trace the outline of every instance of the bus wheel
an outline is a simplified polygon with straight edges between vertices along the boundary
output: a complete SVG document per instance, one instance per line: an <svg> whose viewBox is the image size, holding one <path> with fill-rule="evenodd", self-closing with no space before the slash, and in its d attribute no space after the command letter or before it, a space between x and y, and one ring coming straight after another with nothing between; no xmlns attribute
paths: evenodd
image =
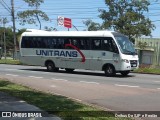
<svg viewBox="0 0 160 120"><path fill-rule="evenodd" d="M120 72L122 76L126 76L131 72L129 71L122 71Z"/></svg>
<svg viewBox="0 0 160 120"><path fill-rule="evenodd" d="M70 68L65 68L66 72L67 72L71 73L75 70Z"/></svg>
<svg viewBox="0 0 160 120"><path fill-rule="evenodd" d="M112 76L116 75L115 74L115 68L111 65L107 65L104 72L105 72L105 75L109 77Z"/></svg>
<svg viewBox="0 0 160 120"><path fill-rule="evenodd" d="M47 71L51 72L55 72L58 71L58 68L56 68L53 62L48 62L46 66L47 66Z"/></svg>

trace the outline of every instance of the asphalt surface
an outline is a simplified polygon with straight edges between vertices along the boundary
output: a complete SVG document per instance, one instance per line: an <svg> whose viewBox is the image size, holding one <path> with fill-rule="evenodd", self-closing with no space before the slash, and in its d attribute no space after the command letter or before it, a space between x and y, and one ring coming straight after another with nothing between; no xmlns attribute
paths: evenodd
<svg viewBox="0 0 160 120"><path fill-rule="evenodd" d="M17 98L11 96L3 92L0 92L0 120L61 120L60 118L52 115L50 115L46 112L42 110L35 106L29 104L24 101ZM34 115L35 113L35 117ZM18 116L20 117L17 117Z"/></svg>
<svg viewBox="0 0 160 120"><path fill-rule="evenodd" d="M63 95L81 102L95 105L101 107L106 110L123 111L160 111L160 103L159 105L160 97L160 75L140 74L131 73L126 77L122 77L119 73L114 77L105 77L103 72L95 71L77 70L73 73L67 73L63 70L60 70L60 72L47 72L45 68L41 67L29 66L6 65L0 64L0 78L6 78L11 81L17 83L25 85L36 89L55 94Z"/></svg>

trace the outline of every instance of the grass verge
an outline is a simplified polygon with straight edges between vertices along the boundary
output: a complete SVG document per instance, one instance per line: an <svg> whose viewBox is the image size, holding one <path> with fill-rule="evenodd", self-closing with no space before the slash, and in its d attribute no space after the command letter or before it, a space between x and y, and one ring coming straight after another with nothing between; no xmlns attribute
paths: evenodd
<svg viewBox="0 0 160 120"><path fill-rule="evenodd" d="M0 62L0 64L10 64L17 65L21 64L19 60L8 59L4 60L6 59L1 59Z"/></svg>
<svg viewBox="0 0 160 120"><path fill-rule="evenodd" d="M144 67L140 68L136 70L133 71L137 73L141 73L154 74L160 74L160 69L156 68L148 67Z"/></svg>
<svg viewBox="0 0 160 120"><path fill-rule="evenodd" d="M113 113L109 112L105 112L99 109L95 108L91 106L85 105L81 103L76 102L72 100L62 96L54 95L47 93L45 93L31 89L30 88L15 84L5 80L0 80L0 91L7 93L15 97L17 97L25 101L30 104L34 105L45 111L50 112L48 113L56 115L66 120L107 120L124 120L124 118L115 118ZM125 120L128 120L128 118L125 118ZM79 111L81 112L78 112Z"/></svg>

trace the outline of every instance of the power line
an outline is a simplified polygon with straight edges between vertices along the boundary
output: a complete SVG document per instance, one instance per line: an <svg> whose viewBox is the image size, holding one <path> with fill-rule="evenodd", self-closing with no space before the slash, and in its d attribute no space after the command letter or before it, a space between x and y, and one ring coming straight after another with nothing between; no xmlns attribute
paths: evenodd
<svg viewBox="0 0 160 120"><path fill-rule="evenodd" d="M7 3L3 0L2 1L9 10L11 11L11 8L6 4Z"/></svg>
<svg viewBox="0 0 160 120"><path fill-rule="evenodd" d="M2 2L4 1L0 1L1 5L10 13L11 12L9 8L5 6L6 5Z"/></svg>

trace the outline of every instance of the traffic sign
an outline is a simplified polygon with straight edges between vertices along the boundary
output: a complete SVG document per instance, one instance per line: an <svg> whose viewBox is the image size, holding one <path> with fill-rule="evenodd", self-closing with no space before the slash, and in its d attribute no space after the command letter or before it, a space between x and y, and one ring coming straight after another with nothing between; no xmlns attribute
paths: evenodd
<svg viewBox="0 0 160 120"><path fill-rule="evenodd" d="M64 26L68 28L71 28L72 26L72 22L70 18L64 18Z"/></svg>
<svg viewBox="0 0 160 120"><path fill-rule="evenodd" d="M64 17L60 16L59 15L57 21L59 26L64 26Z"/></svg>
<svg viewBox="0 0 160 120"><path fill-rule="evenodd" d="M58 16L58 17L57 21L59 26L63 26L69 28L73 27L72 26L72 20L70 18L66 18L62 16Z"/></svg>

